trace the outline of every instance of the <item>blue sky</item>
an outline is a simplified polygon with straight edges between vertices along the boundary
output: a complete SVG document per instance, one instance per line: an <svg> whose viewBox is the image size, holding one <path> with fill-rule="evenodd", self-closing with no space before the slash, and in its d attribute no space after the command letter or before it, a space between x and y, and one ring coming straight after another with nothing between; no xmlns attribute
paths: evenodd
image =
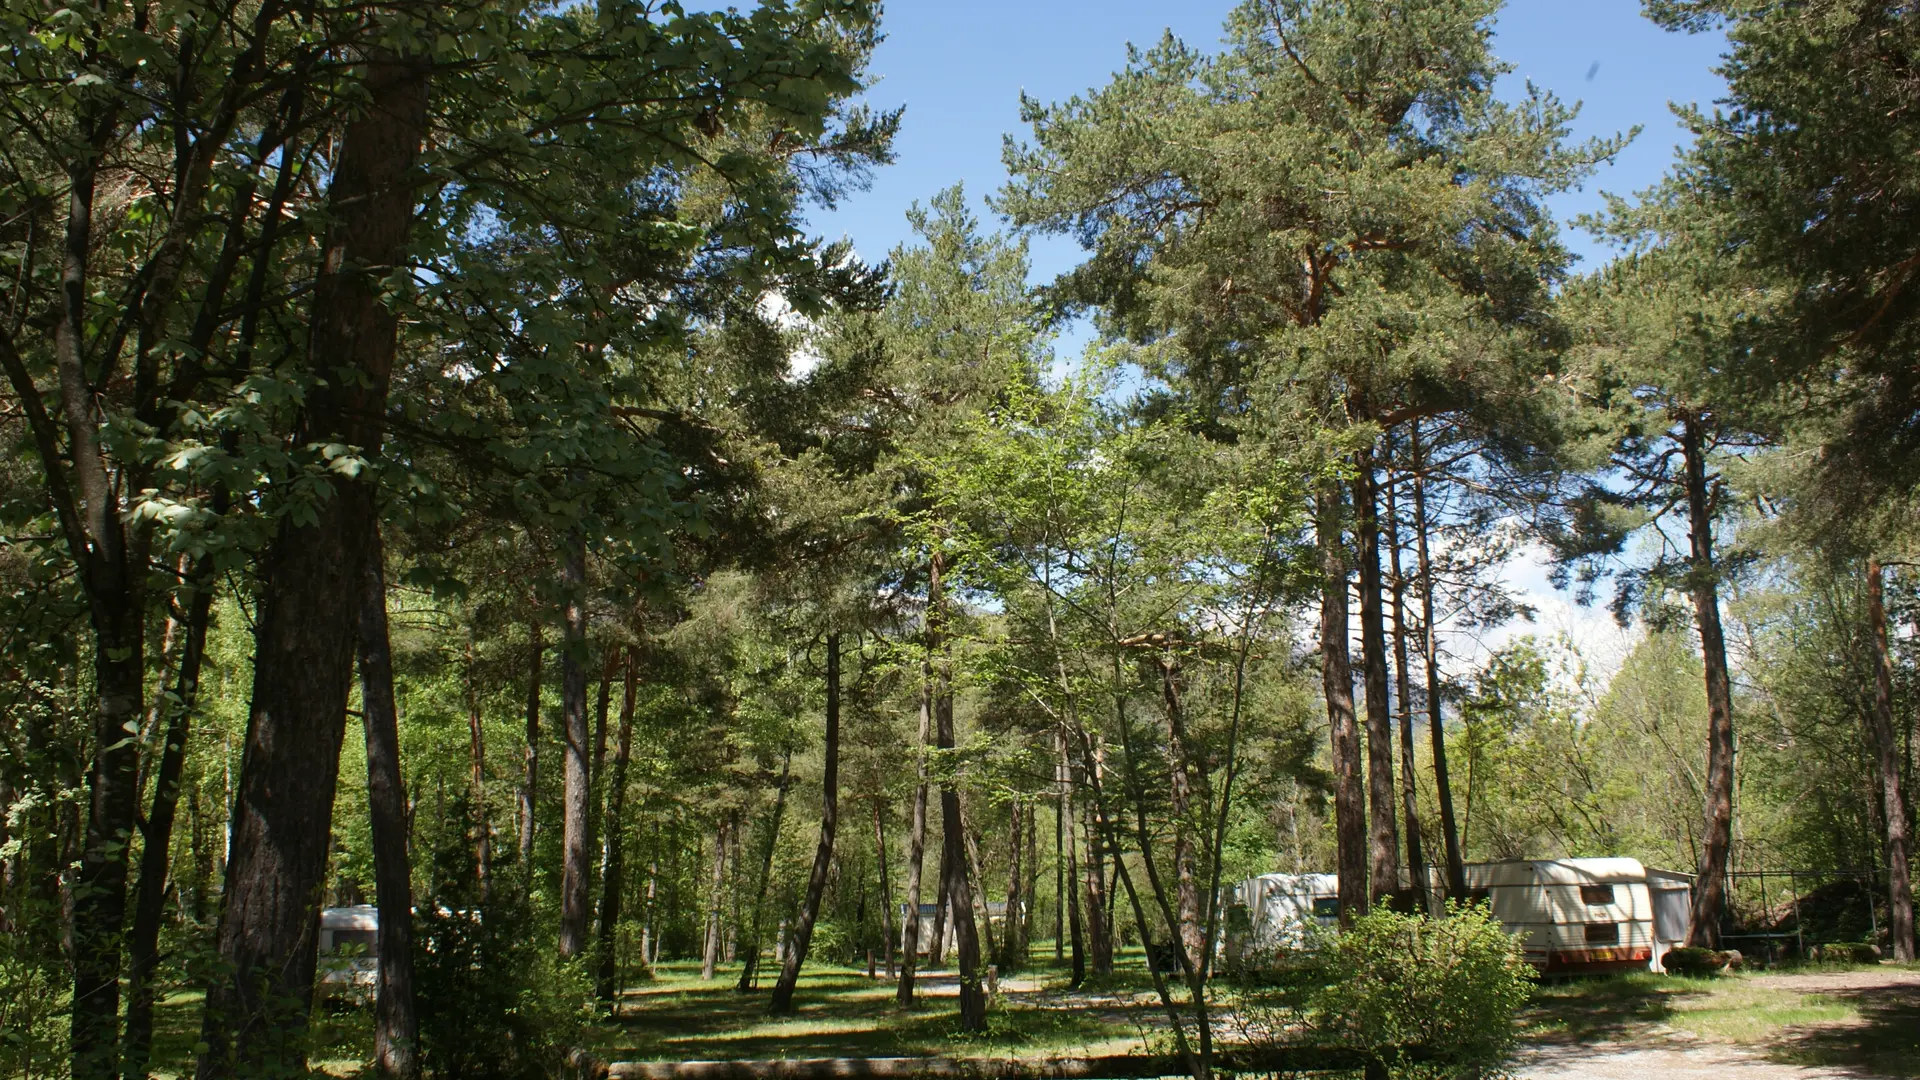
<svg viewBox="0 0 1920 1080"><path fill-rule="evenodd" d="M1003 136L1024 134L1017 115L1020 91L1053 102L1101 85L1124 63L1126 44L1151 45L1168 29L1191 44L1213 48L1232 0L1191 0L1184 4L1127 0L892 0L883 20L886 37L872 67L881 80L868 97L878 107L906 106L898 163L877 173L871 191L853 196L836 212L815 214L814 227L828 237L849 236L863 257L876 260L910 237L905 209L960 180L977 205L1006 181L1000 157ZM1711 71L1725 42L1719 35L1681 35L1664 32L1641 17L1638 0L1512 0L1498 19L1497 51L1516 68L1502 92L1514 95L1527 80L1584 105L1576 132L1583 137L1645 127L1640 139L1586 187L1556 200L1554 210L1564 218L1600 206L1600 190L1631 193L1659 179L1684 133L1674 124L1668 101L1711 103L1723 86ZM1079 254L1070 240L1049 238L1034 241L1034 276L1042 281L1072 266ZM1607 256L1583 236L1569 235L1570 243L1590 260Z"/></svg>
<svg viewBox="0 0 1920 1080"><path fill-rule="evenodd" d="M883 25L888 36L875 57L874 72L881 80L868 97L877 107L907 106L896 164L876 173L871 191L854 195L838 211L815 215L814 228L828 237L849 236L862 257L876 260L912 237L904 215L907 208L959 180L988 221L983 198L1006 182L1000 156L1003 136L1025 134L1017 118L1020 92L1053 102L1104 84L1124 62L1127 43L1151 45L1168 29L1191 44L1212 48L1234 0L1192 0L1185 4L1121 0L891 0ZM1630 194L1658 181L1685 135L1675 122L1668 102L1712 103L1724 89L1713 69L1725 44L1723 36L1668 34L1643 18L1638 0L1511 0L1498 19L1496 49L1514 68L1501 93L1515 97L1529 81L1583 107L1574 133L1580 138L1644 129L1634 143L1584 187L1557 198L1552 207L1562 220L1602 207L1601 191ZM1549 586L1539 550L1524 550L1505 568L1505 581L1540 612L1534 623L1511 622L1478 641L1455 641L1454 650L1470 656L1527 633L1572 639L1598 674L1610 675L1638 635L1618 628L1606 611L1579 607ZM1066 238L1035 238L1032 251L1036 284L1072 267L1080 254ZM1610 256L1607 250L1570 228L1566 240L1588 267ZM1060 356L1074 356L1091 335L1083 321L1055 341Z"/></svg>

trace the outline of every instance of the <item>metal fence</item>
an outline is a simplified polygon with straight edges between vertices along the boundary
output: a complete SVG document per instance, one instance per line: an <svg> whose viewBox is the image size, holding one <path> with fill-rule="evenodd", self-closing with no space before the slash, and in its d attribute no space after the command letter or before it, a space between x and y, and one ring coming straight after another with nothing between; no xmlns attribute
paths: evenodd
<svg viewBox="0 0 1920 1080"><path fill-rule="evenodd" d="M1771 965L1785 959L1807 959L1816 945L1878 942L1882 917L1877 905L1884 900L1882 870L1870 868L1741 870L1729 873L1729 902L1722 919L1721 940L1726 947L1737 948L1754 961Z"/></svg>

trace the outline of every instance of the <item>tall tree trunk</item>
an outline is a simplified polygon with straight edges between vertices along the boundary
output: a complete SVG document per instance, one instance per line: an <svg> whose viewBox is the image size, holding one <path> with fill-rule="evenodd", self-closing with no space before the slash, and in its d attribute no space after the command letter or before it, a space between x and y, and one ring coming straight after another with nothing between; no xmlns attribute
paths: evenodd
<svg viewBox="0 0 1920 1080"><path fill-rule="evenodd" d="M745 993L754 989L762 950L762 936L766 897L771 881L772 865L784 816L790 782L791 746L784 750L773 812L762 852L761 868L750 921L750 935L746 942L745 955L741 973L735 991Z"/></svg>
<svg viewBox="0 0 1920 1080"><path fill-rule="evenodd" d="M710 902L704 946L702 980L713 980L721 952L722 930L721 924L724 908L726 857L730 817L722 817L716 828L714 853L710 883Z"/></svg>
<svg viewBox="0 0 1920 1080"><path fill-rule="evenodd" d="M977 833L969 827L964 839L969 879L976 887L971 890L972 900L972 912L982 940L982 959L998 955L986 894L984 865L979 855ZM965 806L963 799L962 807L964 812Z"/></svg>
<svg viewBox="0 0 1920 1080"><path fill-rule="evenodd" d="M624 849L627 782L637 701L638 664L634 648L629 645L624 651L624 685L612 771L605 784L604 853L597 932L598 948L597 995L611 1006L615 1001L618 967L615 949L618 923L622 912L624 869ZM653 875L650 867L648 882L648 904L652 899ZM642 952L644 958L647 944L643 937Z"/></svg>
<svg viewBox="0 0 1920 1080"><path fill-rule="evenodd" d="M831 869L838 815L838 774L840 723L840 634L830 632L826 637L827 661L824 746L822 786L822 815L816 852L798 925L787 947L782 971L771 996L769 1012L777 1016L790 1013L800 971L805 961Z"/></svg>
<svg viewBox="0 0 1920 1080"><path fill-rule="evenodd" d="M203 1080L305 1068L306 1023L315 973L317 909L322 896L347 697L357 634L359 583L377 527L373 487L366 479L339 479L305 525L287 516L262 561L252 701L219 936L219 971L208 989L198 1075ZM429 68L413 60L375 53L363 66L368 107L345 127L329 191L329 228L314 285L307 365L317 382L307 394L294 445L345 444L375 455L381 443L399 320L383 305L381 283L403 251L415 201L411 177L425 129Z"/></svg>
<svg viewBox="0 0 1920 1080"><path fill-rule="evenodd" d="M68 193L54 338L61 422L55 423L8 331L0 328L0 362L32 432L49 499L78 575L93 633L94 705L88 807L69 919L73 985L70 1013L71 1071L79 1080L106 1080L119 1070L120 953L127 905L128 839L137 826L139 794L139 730L144 702L147 531L128 535L121 512L120 484L138 491L140 477L110 477L93 386L85 367L89 300L88 259L93 246L94 205L100 158L120 131L118 114L82 103L75 132L77 143L67 169ZM64 452L59 444L62 425L68 442Z"/></svg>
<svg viewBox="0 0 1920 1080"><path fill-rule="evenodd" d="M1399 888L1399 844L1396 823L1396 793L1393 773L1394 741L1382 597L1383 588L1379 544L1381 530L1378 513L1377 473L1370 449L1357 455L1358 476L1354 486L1354 498L1359 514L1356 530L1359 542L1359 590L1366 714L1365 725L1369 808L1370 897L1391 897Z"/></svg>
<svg viewBox="0 0 1920 1080"><path fill-rule="evenodd" d="M523 768L518 809L518 843L521 875L530 886L532 880L538 786L542 676L542 663L544 648L541 626L537 616L529 621L529 670L525 717L525 742L523 748Z"/></svg>
<svg viewBox="0 0 1920 1080"><path fill-rule="evenodd" d="M1463 851L1455 817L1445 739L1443 706L1437 643L1434 574L1429 544L1430 527L1425 492L1425 459L1417 420L1410 429L1415 532L1421 605L1423 661L1430 740L1432 746L1436 796L1440 814L1446 862L1448 896L1462 900L1467 894Z"/></svg>
<svg viewBox="0 0 1920 1080"><path fill-rule="evenodd" d="M646 968L648 977L653 978L658 935L656 930L657 918L658 884L659 870L657 857L648 860L644 899L644 909L640 943L641 961Z"/></svg>
<svg viewBox="0 0 1920 1080"><path fill-rule="evenodd" d="M1340 921L1343 927L1366 911L1369 903L1366 813L1361 775L1359 736L1354 708L1349 648L1347 551L1342 523L1342 499L1335 482L1322 483L1316 499L1316 540L1322 573L1320 640L1323 693L1330 720Z"/></svg>
<svg viewBox="0 0 1920 1080"><path fill-rule="evenodd" d="M1111 975L1113 968L1113 945L1109 895L1105 865L1106 847L1098 819L1098 806L1089 806L1086 814L1085 827L1086 836L1083 883L1085 898L1084 916L1092 971L1099 976Z"/></svg>
<svg viewBox="0 0 1920 1080"><path fill-rule="evenodd" d="M1415 744L1406 612L1406 584L1402 562L1401 524L1394 485L1390 476L1385 488L1391 574L1392 628L1397 708L1401 749L1400 785L1410 883L1417 907L1423 913L1430 912L1428 880L1418 809Z"/></svg>
<svg viewBox="0 0 1920 1080"><path fill-rule="evenodd" d="M937 879L936 896L928 955L928 969L937 969L944 966L946 956L948 919L952 909L952 880L953 866L947 851L943 844Z"/></svg>
<svg viewBox="0 0 1920 1080"><path fill-rule="evenodd" d="M1867 562L1867 592L1870 639L1875 671L1875 688L1872 724L1883 798L1885 829L1885 853L1889 870L1889 938L1894 960L1904 963L1914 960L1914 927L1907 811L1900 766L1901 753L1894 732L1892 677L1885 606L1883 571L1877 558Z"/></svg>
<svg viewBox="0 0 1920 1080"><path fill-rule="evenodd" d="M1180 665L1170 650L1159 661L1164 709L1168 720L1170 795L1174 829L1174 862L1179 941L1193 967L1199 967L1205 949L1205 930L1203 926L1194 848L1193 774L1196 756L1190 746L1186 728L1180 681Z"/></svg>
<svg viewBox="0 0 1920 1080"><path fill-rule="evenodd" d="M1066 805L1067 825L1065 830L1067 855L1065 861L1068 931L1070 939L1070 989L1077 989L1084 984L1086 976L1086 949L1079 881L1080 865L1077 830L1073 805Z"/></svg>
<svg viewBox="0 0 1920 1080"><path fill-rule="evenodd" d="M129 947L126 1024L123 1045L123 1077L127 1080L146 1080L150 1060L155 993L153 984L159 958L158 940L162 925L173 830L193 712L195 708L214 591L212 558L203 555L195 564L188 579L192 589L180 659L171 698L162 698L167 718L160 761L156 771L152 804L143 833L143 847Z"/></svg>
<svg viewBox="0 0 1920 1080"><path fill-rule="evenodd" d="M1003 972L1011 972L1023 966L1026 950L1021 917L1026 904L1023 888L1023 829L1031 812L1023 801L1015 800L1010 807L1010 838L1008 880L1001 946L998 956L998 963Z"/></svg>
<svg viewBox="0 0 1920 1080"><path fill-rule="evenodd" d="M592 752L589 769L589 789L604 807L604 783L612 682L615 672L622 664L622 650L610 648L605 651L596 700L592 740Z"/></svg>
<svg viewBox="0 0 1920 1080"><path fill-rule="evenodd" d="M584 534L576 528L566 537L564 559L564 578L567 595L564 616L565 638L562 663L562 710L564 743L563 808L563 857L558 948L561 958L576 957L586 949L591 912L591 752L587 694L587 669L586 556Z"/></svg>
<svg viewBox="0 0 1920 1080"><path fill-rule="evenodd" d="M1717 575L1713 554L1711 489L1706 471L1706 433L1700 415L1690 412L1681 417L1685 492L1688 506L1691 555L1690 586L1701 640L1709 719L1709 744L1702 852L1695 885L1692 917L1686 943L1691 946L1718 947L1719 921L1726 905L1734 778L1734 739L1729 678L1723 632L1718 608Z"/></svg>
<svg viewBox="0 0 1920 1080"><path fill-rule="evenodd" d="M1071 938L1070 988L1078 988L1085 980L1085 959L1079 901L1079 873L1073 803L1073 777L1066 730L1055 727L1056 767L1056 960L1060 958L1061 938Z"/></svg>
<svg viewBox="0 0 1920 1080"><path fill-rule="evenodd" d="M937 625L933 614L942 599L941 565L937 555L929 563L928 614L925 629L926 647L922 655L918 742L916 757L917 782L911 812L908 851L905 910L902 926L901 967L896 992L897 1003L905 1007L914 1004L914 983L919 954L920 912L929 790L929 780L926 753L933 735L933 656L937 643Z"/></svg>
<svg viewBox="0 0 1920 1080"><path fill-rule="evenodd" d="M489 895L491 867L491 826L486 805L484 732L474 652L473 632L470 624L465 659L469 733L469 808L473 838L476 880L480 897L484 900Z"/></svg>
<svg viewBox="0 0 1920 1080"><path fill-rule="evenodd" d="M950 777L942 776L941 795L944 859L952 868L951 899L960 986L960 1020L962 1030L970 1032L984 1031L986 1019L986 997L981 978L981 952L972 906L972 888L964 845L966 836L959 793ZM955 745L951 680L943 653L941 666L937 674L934 708L937 746L942 750L952 750Z"/></svg>
<svg viewBox="0 0 1920 1080"><path fill-rule="evenodd" d="M1025 876L1022 894L1023 899L1020 960L1023 967L1030 961L1040 870L1039 845L1039 809L1037 804L1028 803L1025 814L1026 832Z"/></svg>
<svg viewBox="0 0 1920 1080"><path fill-rule="evenodd" d="M886 978L895 978L895 960L892 918L894 904L891 891L891 880L887 860L888 847L884 827L883 806L879 798L873 801L873 818L877 859L881 891L881 925Z"/></svg>
<svg viewBox="0 0 1920 1080"><path fill-rule="evenodd" d="M418 1030L413 981L412 905L406 796L403 785L384 580L382 547L377 533L369 542L369 558L362 575L358 629L358 653L377 910L377 939L374 1064L379 1080L411 1080L419 1075Z"/></svg>

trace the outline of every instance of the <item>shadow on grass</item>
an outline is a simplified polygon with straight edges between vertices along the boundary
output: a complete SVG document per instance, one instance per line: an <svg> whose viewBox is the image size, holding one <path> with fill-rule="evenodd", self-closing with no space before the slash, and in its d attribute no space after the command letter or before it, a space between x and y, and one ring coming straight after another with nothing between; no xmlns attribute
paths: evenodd
<svg viewBox="0 0 1920 1080"><path fill-rule="evenodd" d="M1908 984L1821 992L1821 996L1845 1002L1857 1010L1861 1020L1844 1024L1814 1025L1785 1029L1768 1049L1767 1057L1779 1063L1836 1070L1856 1077L1920 1077L1920 987Z"/></svg>
<svg viewBox="0 0 1920 1080"><path fill-rule="evenodd" d="M673 974L627 992L618 1015L599 1026L600 1053L614 1060L755 1059L1029 1053L1093 1046L1138 1035L1132 1029L1094 1010L1038 1007L1003 998L989 1011L989 1031L972 1035L959 1031L956 998L939 992L952 973L931 973L923 987L931 991L913 1009L900 1009L894 1001L894 982L853 973L819 972L802 977L791 1016L767 1016L768 992L736 993L732 980L721 976L709 982Z"/></svg>
<svg viewBox="0 0 1920 1080"><path fill-rule="evenodd" d="M1542 1044L1578 1044L1625 1041L1671 1018L1678 1000L1708 996L1712 989L1708 981L1635 973L1545 983L1537 988L1532 1002L1520 1017L1528 1039Z"/></svg>

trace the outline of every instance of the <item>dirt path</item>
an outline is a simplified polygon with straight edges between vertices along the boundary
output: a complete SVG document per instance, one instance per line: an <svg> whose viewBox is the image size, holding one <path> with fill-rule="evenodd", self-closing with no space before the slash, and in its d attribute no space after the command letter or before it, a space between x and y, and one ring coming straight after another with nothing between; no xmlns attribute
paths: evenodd
<svg viewBox="0 0 1920 1080"><path fill-rule="evenodd" d="M1820 1000L1846 1003L1858 1014L1849 1019L1784 1025L1745 1045L1701 1036L1673 1025L1686 1022L1683 1014L1668 1014L1660 1020L1608 1025L1605 1038L1535 1044L1524 1049L1513 1065L1520 1080L1689 1080L1724 1077L1734 1080L1870 1080L1920 1077L1920 970L1885 967L1799 975L1761 975L1727 983L1726 994L1750 994L1755 991L1779 991L1789 995L1820 995Z"/></svg>
<svg viewBox="0 0 1920 1080"><path fill-rule="evenodd" d="M1840 1078L1853 1079L1869 1075L1849 1070L1781 1064L1740 1048L1711 1044L1649 1047L1612 1043L1602 1043L1583 1046L1530 1047L1515 1062L1516 1075L1524 1080L1707 1080L1724 1077L1740 1080L1826 1080Z"/></svg>

